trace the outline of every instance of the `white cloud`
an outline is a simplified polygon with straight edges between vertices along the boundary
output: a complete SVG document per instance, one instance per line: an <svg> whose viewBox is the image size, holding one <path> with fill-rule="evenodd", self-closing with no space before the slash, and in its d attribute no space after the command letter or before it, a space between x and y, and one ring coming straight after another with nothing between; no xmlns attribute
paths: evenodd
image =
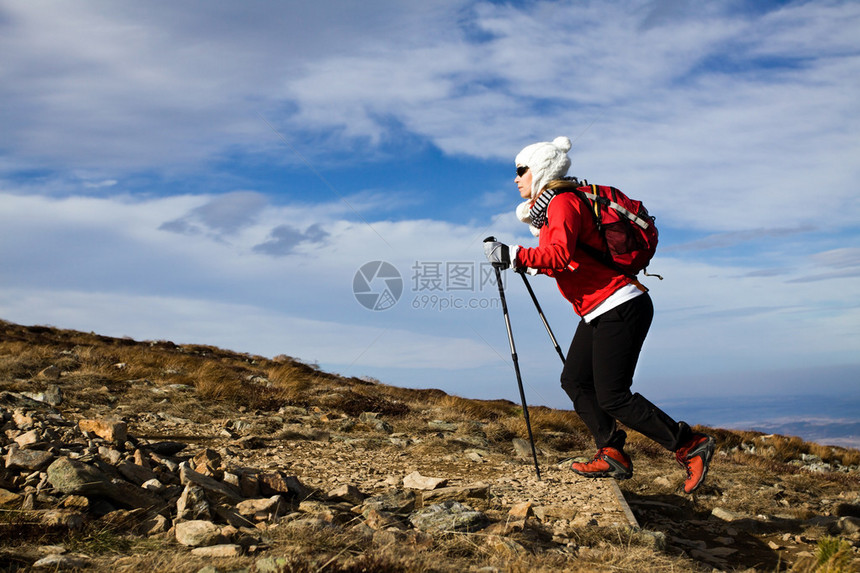
<svg viewBox="0 0 860 573"><path fill-rule="evenodd" d="M0 225L7 237L0 244L0 262L5 270L0 287L0 317L25 324L46 323L116 335L214 344L260 354L284 353L323 363L334 370L371 374L399 369L402 384L428 384L465 394L469 385L510 375L505 332L493 285L464 292L417 290L412 265L439 262L457 262L480 265L482 233L473 227L432 220L372 221L376 231L363 224L336 219L306 221L329 233L323 242L300 243L278 258L253 252L283 222L294 208L265 204L253 222L228 236L182 235L159 230L162 224L208 204L213 197L131 198L50 198L0 194ZM651 266L667 280L646 279L657 308L657 317L640 365L643 378L728 374L734 371L850 363L860 342L856 329L860 308L856 279L831 278L827 287L791 280L812 272L855 267L856 253L850 248L813 254L780 276L749 275L747 268L659 256ZM558 361L518 277L508 274L508 300L519 352L534 391L550 400L557 394ZM404 294L390 311L372 312L361 307L352 296L353 277L361 263L379 259L393 262L404 279ZM561 344L567 346L577 319L550 279L535 276L531 281ZM433 306L456 298L479 301L480 309L440 310ZM505 241L524 231L524 226L511 227ZM375 234L380 232L393 247L385 246Z"/></svg>

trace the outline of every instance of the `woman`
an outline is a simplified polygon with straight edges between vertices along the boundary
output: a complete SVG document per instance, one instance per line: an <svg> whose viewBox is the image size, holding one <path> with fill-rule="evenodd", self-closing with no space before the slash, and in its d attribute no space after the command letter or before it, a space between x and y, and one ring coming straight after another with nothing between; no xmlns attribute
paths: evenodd
<svg viewBox="0 0 860 573"><path fill-rule="evenodd" d="M647 289L636 280L605 265L585 252L588 247L603 251L603 242L590 212L577 194L563 191L579 184L575 178L563 180L571 164L567 153L572 146L568 138L560 137L551 142L540 142L525 147L516 157L517 175L515 182L524 201L517 209L517 215L539 238L539 245L533 249L494 242L485 243L485 254L495 266L543 274L555 278L561 292L581 318L568 353L561 376L561 384L594 438L598 451L588 463L573 462L571 469L582 476L626 479L632 476L633 462L624 451L627 434L616 426L618 421L652 439L675 454L677 460L687 471L683 489L689 494L699 487L707 474L715 443L711 436L693 432L685 422L677 422L638 393L631 393L634 370L653 316L653 305Z"/></svg>

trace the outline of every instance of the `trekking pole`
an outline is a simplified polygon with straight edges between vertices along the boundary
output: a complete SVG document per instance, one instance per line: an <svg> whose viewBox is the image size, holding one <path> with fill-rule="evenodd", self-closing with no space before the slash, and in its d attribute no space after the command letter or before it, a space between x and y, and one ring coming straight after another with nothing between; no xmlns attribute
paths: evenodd
<svg viewBox="0 0 860 573"><path fill-rule="evenodd" d="M533 290L525 275L525 272L521 272L522 279L536 307L538 313L563 364L566 362L566 358L555 337L549 325Z"/></svg>
<svg viewBox="0 0 860 573"><path fill-rule="evenodd" d="M506 326L511 352L512 359L517 379L528 435L533 456L537 478L540 482L541 478L534 440L530 423L528 408L525 395L514 342L501 276L501 272L499 268L494 266L495 273ZM483 242L495 242L495 237L488 237Z"/></svg>

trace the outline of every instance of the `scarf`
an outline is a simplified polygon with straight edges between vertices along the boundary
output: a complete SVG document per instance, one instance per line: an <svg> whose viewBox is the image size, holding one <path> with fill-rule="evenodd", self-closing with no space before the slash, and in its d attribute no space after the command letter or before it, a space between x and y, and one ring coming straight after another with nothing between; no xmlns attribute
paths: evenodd
<svg viewBox="0 0 860 573"><path fill-rule="evenodd" d="M531 233L537 238L540 233L540 229L545 225L547 220L546 213L550 201L560 192L565 192L565 189L546 189L533 201L526 201L522 203L517 207L516 212L518 219L525 223L529 224ZM575 177L564 178L578 186L587 185L587 182L579 183L581 182Z"/></svg>

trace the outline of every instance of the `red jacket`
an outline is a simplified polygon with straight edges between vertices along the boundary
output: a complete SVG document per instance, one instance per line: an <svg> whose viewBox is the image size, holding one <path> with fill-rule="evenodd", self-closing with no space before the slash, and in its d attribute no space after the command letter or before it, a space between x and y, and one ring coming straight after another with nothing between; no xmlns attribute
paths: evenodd
<svg viewBox="0 0 860 573"><path fill-rule="evenodd" d="M572 192L556 194L547 207L547 222L541 229L538 248L519 248L516 267L532 267L547 275L555 278L560 291L567 300L571 302L577 314L583 316L593 310L613 293L634 281L620 273L599 262L581 249L577 249L577 243L581 242L602 250L603 244L591 214L585 208L583 201Z"/></svg>

